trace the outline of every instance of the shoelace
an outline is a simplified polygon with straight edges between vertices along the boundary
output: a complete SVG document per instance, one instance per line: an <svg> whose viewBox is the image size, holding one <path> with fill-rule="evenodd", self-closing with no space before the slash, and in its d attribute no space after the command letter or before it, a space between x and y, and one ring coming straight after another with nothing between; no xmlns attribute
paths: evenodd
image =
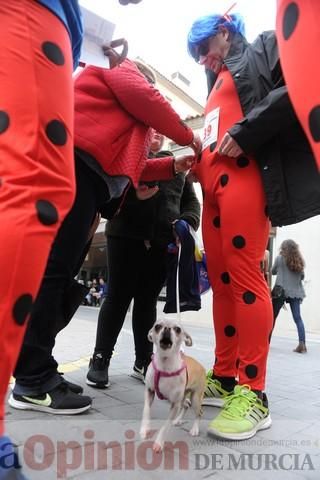
<svg viewBox="0 0 320 480"><path fill-rule="evenodd" d="M242 417L247 413L250 408L256 404L259 400L255 393L251 391L250 386L246 385L242 385L241 387L236 387L233 394L225 401L224 407L221 413L225 418L232 419Z"/></svg>

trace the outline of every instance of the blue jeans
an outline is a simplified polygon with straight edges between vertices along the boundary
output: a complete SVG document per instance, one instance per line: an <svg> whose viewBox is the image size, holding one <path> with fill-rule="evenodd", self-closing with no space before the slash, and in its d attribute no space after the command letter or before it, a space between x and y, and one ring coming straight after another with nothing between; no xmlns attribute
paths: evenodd
<svg viewBox="0 0 320 480"><path fill-rule="evenodd" d="M305 342L305 330L303 321L301 317L300 310L300 306L301 300L297 298L288 298L287 297L286 302L290 304L290 306L293 318L296 324L297 329L298 333L299 342Z"/></svg>
<svg viewBox="0 0 320 480"><path fill-rule="evenodd" d="M305 342L305 330L302 318L301 319L300 308L301 299L295 298L285 298L281 297L281 298L272 299L274 318L274 326L277 317L284 303L286 302L290 304L292 315L297 327L299 340L301 342Z"/></svg>

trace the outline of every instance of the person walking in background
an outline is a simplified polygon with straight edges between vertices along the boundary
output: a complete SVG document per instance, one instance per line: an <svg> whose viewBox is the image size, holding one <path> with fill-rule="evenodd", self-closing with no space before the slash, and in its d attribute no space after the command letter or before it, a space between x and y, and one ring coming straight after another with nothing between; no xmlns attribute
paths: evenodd
<svg viewBox="0 0 320 480"><path fill-rule="evenodd" d="M280 294L272 299L273 305L274 319L274 323L284 303L289 303L293 318L297 327L299 342L298 346L294 350L296 353L307 353L305 334L305 329L303 321L301 317L300 309L300 305L306 295L302 282L304 275L305 262L300 252L298 244L294 241L289 239L282 242L280 249L280 255L276 258L272 268L272 275L276 275L275 286L283 288Z"/></svg>
<svg viewBox="0 0 320 480"><path fill-rule="evenodd" d="M183 219L191 225L194 229L198 229L200 221L200 205L192 185L185 180L185 174L180 173L174 179L157 183L159 190L157 194L148 200L138 201L135 190L131 187L119 214L106 224L108 267L108 288L106 298L99 312L95 350L90 362L87 378L87 384L94 387L105 388L109 386L109 377L108 372L110 360L119 334L122 328L130 303L133 299L132 321L135 349L135 359L132 376L143 380L153 352L153 344L146 338L156 319L157 300L166 278L167 245L174 241L174 220ZM160 151L165 137L154 131L149 157L162 157L171 156L170 152ZM150 188L154 185L149 183Z"/></svg>
<svg viewBox="0 0 320 480"><path fill-rule="evenodd" d="M188 36L188 50L192 57L207 70L210 90L205 112L205 125L202 157L191 173L201 182L204 193L203 216L203 236L210 282L213 288L213 315L216 341L215 360L212 370L208 372L205 402L222 406L222 412L209 424L208 433L219 437L236 440L250 438L261 429L268 428L271 424L268 401L264 391L269 342L273 321L272 307L268 286L261 271L261 264L268 241L269 217L274 226L292 224L320 213L320 182L315 160L290 102L282 74L274 31L262 32L251 45L244 38L244 22L238 14L215 14L199 18L194 22Z"/></svg>

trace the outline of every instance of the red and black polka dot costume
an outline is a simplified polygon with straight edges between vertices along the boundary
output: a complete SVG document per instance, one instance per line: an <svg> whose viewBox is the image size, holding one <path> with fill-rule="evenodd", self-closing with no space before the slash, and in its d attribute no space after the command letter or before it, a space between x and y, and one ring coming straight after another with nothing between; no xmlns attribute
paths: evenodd
<svg viewBox="0 0 320 480"><path fill-rule="evenodd" d="M4 400L9 379L17 358L28 318L42 278L50 248L61 222L71 206L74 198L73 137L73 111L72 58L69 34L63 23L50 11L34 1L17 0L13 2L1 2L0 9L0 216L0 235L1 239L0 258L1 281L0 286L0 437L3 432Z"/></svg>
<svg viewBox="0 0 320 480"><path fill-rule="evenodd" d="M317 161L318 168L320 169L320 68L317 56L320 43L320 29L319 25L320 11L320 0L278 0L277 23L277 37L280 53L281 63L289 94L297 115L307 136Z"/></svg>
<svg viewBox="0 0 320 480"><path fill-rule="evenodd" d="M213 370L217 377L239 377L239 384L249 384L252 389L263 390L265 385L266 364L269 346L269 338L272 327L272 312L269 291L260 267L268 239L269 223L265 210L266 202L260 174L255 160L248 156L242 156L236 159L218 155L217 146L225 133L233 124L242 118L243 114L233 79L225 66L220 73L210 94L206 108L206 115L213 111L216 107L220 107L218 139L204 150L196 171L202 186L204 195L203 214L203 238L207 256L209 277L213 288L213 313L216 338L216 360Z"/></svg>

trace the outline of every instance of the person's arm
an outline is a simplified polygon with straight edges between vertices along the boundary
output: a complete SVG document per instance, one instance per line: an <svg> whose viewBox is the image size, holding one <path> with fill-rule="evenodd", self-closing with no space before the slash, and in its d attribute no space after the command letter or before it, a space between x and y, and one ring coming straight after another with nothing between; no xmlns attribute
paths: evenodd
<svg viewBox="0 0 320 480"><path fill-rule="evenodd" d="M297 118L294 112L283 77L280 64L279 56L275 34L272 31L262 36L265 57L269 68L274 88L259 102L255 106L251 111L238 122L233 125L228 131L231 136L246 154L254 153L265 143L281 132L297 122Z"/></svg>
<svg viewBox="0 0 320 480"><path fill-rule="evenodd" d="M150 85L132 62L126 59L120 67L109 70L103 70L104 80L113 93L122 107L135 118L146 125L151 127L160 133L172 139L180 145L188 145L192 144L194 137L193 131L183 122L179 116L173 109L170 104L160 93L157 89Z"/></svg>
<svg viewBox="0 0 320 480"><path fill-rule="evenodd" d="M200 204L195 192L193 185L185 179L185 182L180 203L180 219L184 220L196 230L199 228L200 222Z"/></svg>
<svg viewBox="0 0 320 480"><path fill-rule="evenodd" d="M146 182L157 180L168 180L173 178L177 173L181 172L186 171L191 168L194 162L194 155L182 155L175 158L174 156L166 157L159 158L147 159L145 167L141 175L140 180Z"/></svg>

